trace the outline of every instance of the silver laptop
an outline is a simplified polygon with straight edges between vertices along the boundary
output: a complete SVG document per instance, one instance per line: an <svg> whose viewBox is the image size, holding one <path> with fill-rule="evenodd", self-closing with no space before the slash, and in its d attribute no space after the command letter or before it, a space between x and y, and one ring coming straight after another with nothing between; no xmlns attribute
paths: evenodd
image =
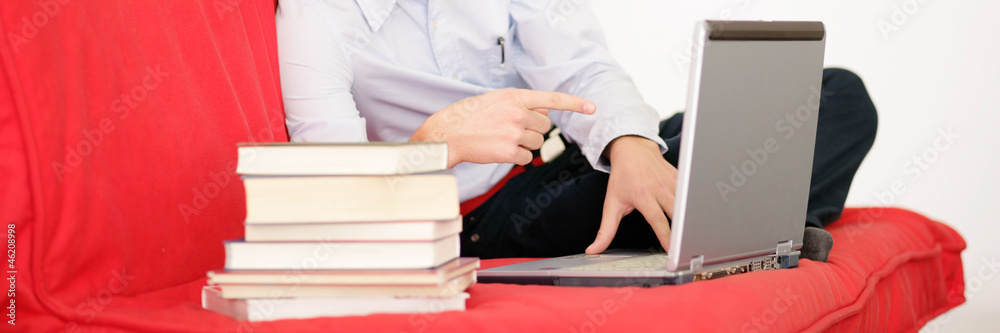
<svg viewBox="0 0 1000 333"><path fill-rule="evenodd" d="M690 78L687 110L684 117L678 168L678 181L670 244L666 253L614 250L598 255L573 255L482 270L478 274L479 282L589 286L652 286L683 283L757 271L796 267L801 246L809 194L825 45L825 29L820 22L704 21L696 29Z"/></svg>

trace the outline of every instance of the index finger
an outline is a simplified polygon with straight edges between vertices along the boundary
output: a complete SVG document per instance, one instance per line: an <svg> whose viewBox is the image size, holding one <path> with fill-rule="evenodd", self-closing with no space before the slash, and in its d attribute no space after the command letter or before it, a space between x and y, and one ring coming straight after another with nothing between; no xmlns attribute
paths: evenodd
<svg viewBox="0 0 1000 333"><path fill-rule="evenodd" d="M528 90L519 90L516 99L526 108L531 110L542 108L548 109L565 110L585 114L593 114L596 110L596 106L591 102L583 98L557 92L551 92Z"/></svg>
<svg viewBox="0 0 1000 333"><path fill-rule="evenodd" d="M599 254L606 250L614 239L621 219L626 213L620 203L607 198L603 210L601 223L597 234L594 241L585 251L586 254Z"/></svg>

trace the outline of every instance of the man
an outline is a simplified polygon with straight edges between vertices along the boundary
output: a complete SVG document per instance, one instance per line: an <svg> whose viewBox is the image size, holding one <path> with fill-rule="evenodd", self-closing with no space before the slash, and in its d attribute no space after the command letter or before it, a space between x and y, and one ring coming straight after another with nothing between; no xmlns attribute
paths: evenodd
<svg viewBox="0 0 1000 333"><path fill-rule="evenodd" d="M673 209L681 115L659 123L656 111L643 101L633 83L608 53L594 15L586 3L578 4L571 13L553 14L560 1L514 0L504 1L366 0L281 0L276 17L282 86L289 130L293 141L443 141L449 144L449 163L458 178L464 217L462 255L479 257L550 256L577 253L600 253L610 246L667 248ZM820 227L838 217L854 174L873 142L876 122L874 108L858 77L842 70L825 72L809 216L803 256L824 262L833 240ZM547 164L532 163L531 151L539 148L552 120L571 143L563 154Z"/></svg>

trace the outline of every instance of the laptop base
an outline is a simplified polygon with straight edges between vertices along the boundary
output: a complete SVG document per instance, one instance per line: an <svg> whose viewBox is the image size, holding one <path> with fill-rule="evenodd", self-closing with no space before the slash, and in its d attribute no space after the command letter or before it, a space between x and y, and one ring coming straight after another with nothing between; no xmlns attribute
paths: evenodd
<svg viewBox="0 0 1000 333"><path fill-rule="evenodd" d="M501 283L531 285L571 286L594 287L654 287L664 285L676 285L695 281L708 280L750 272L792 268L797 267L800 253L798 250L781 254L772 254L724 264L703 267L702 269L677 272L670 272L664 268L656 270L596 270L592 271L582 270L576 275L568 274L564 267L551 267L559 270L559 275L552 275L547 268L538 268L539 264L551 263L557 265L562 261L580 261L580 255L574 255L512 265L483 270L477 273L477 283ZM636 255L612 255L620 258L616 260L636 258ZM654 256L647 253L637 255L639 256Z"/></svg>

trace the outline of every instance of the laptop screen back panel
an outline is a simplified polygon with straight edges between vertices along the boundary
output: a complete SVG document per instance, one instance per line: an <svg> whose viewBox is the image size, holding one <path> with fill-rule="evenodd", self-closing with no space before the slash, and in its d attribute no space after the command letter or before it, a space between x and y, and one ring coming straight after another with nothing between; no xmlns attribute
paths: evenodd
<svg viewBox="0 0 1000 333"><path fill-rule="evenodd" d="M809 190L820 94L824 47L821 22L804 28L807 33L793 36L791 40L781 40L781 32L760 31L740 34L738 30L753 30L758 22L741 22L732 26L715 26L710 22L701 24L696 40L697 49L693 59L687 111L685 115L679 163L677 197L668 267L672 271L691 269L692 260L705 265L776 252L778 242L792 241L794 249L801 247ZM727 29L733 39L713 39L709 36Z"/></svg>

